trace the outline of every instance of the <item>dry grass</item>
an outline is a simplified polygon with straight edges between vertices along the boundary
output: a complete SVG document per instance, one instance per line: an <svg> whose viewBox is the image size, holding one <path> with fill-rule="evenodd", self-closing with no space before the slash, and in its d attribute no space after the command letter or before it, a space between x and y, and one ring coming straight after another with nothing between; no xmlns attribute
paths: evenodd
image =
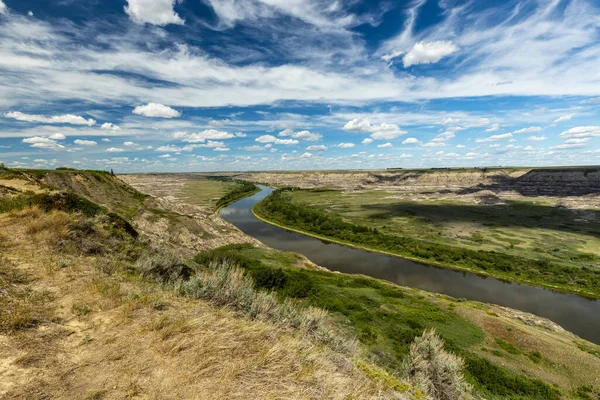
<svg viewBox="0 0 600 400"><path fill-rule="evenodd" d="M193 398L232 399L312 399L316 398L351 399L405 398L381 383L373 380L345 356L317 343L305 334L282 328L268 319L250 319L229 306L215 306L206 301L183 297L171 289L162 287L129 272L120 256L107 252L99 255L82 252L66 253L64 244L57 247L55 240L46 240L47 230L55 233L65 226L63 217L29 210L13 215L0 215L0 228L10 232L13 243L5 254L13 260L11 271L27 272L30 276L25 283L11 278L14 285L29 285L32 290L49 291L54 295L43 302L53 313L53 321L42 319L36 324L0 337L0 397L13 398L93 399L152 398L170 399ZM79 243L77 237L69 234L64 241ZM10 275L2 270L2 279Z"/></svg>
<svg viewBox="0 0 600 400"><path fill-rule="evenodd" d="M356 340L345 338L342 333L333 331L327 313L323 310L312 307L304 309L298 308L291 299L287 298L281 303L273 294L255 290L253 280L244 274L243 270L226 259L219 262L211 262L206 272L201 273L189 281L180 284L179 290L183 295L194 298L201 298L209 300L217 305L232 307L243 312L251 318L271 322L283 328L290 328L299 331L320 343L332 346L337 350L349 355L355 355L357 348Z"/></svg>

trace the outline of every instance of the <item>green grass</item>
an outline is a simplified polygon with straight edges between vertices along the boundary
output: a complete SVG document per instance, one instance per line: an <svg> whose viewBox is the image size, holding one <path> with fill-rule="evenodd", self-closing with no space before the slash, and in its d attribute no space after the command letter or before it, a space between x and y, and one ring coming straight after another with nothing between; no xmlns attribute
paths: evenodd
<svg viewBox="0 0 600 400"><path fill-rule="evenodd" d="M568 231L575 229L576 223L567 224L563 219L578 217L562 214L568 211L540 206L530 205L501 210L493 207L469 206L467 211L461 206L453 206L459 216L454 216L452 207L446 206L438 210L434 206L412 205L407 209L403 202L398 207L413 214L411 226L420 225L426 227L409 233L387 214L377 213L374 224L352 215L359 212L356 205L351 206L343 201L326 209L306 201L307 197L320 196L332 196L338 200L339 194L331 195L332 191L308 191L283 189L274 192L254 208L255 213L268 220L343 243L412 258L436 265L454 268L461 268L507 280L550 287L590 297L600 298L600 272L597 255L569 252L569 263L562 262L560 258L549 254L533 255L528 252L501 251L487 247L489 238L477 232L468 237L472 245L466 246L460 241L453 242L435 239L442 234L437 226L442 223L430 216L434 213L456 219L467 219L466 214L474 213L474 220L490 218L489 226L499 226L501 218L498 213L510 214L504 221L505 225L514 220L519 229L534 229L527 226L534 221L545 221L548 217L552 222L540 222L546 229L541 237L552 249L552 255L568 252L569 240L561 242L548 232L552 232L551 227ZM585 237L589 238L598 224L594 222L583 228ZM425 229L438 229L438 234L434 237L419 234ZM370 209L375 207L359 195L351 195L357 198ZM529 214L531 222L521 221ZM516 238L505 239L517 243ZM424 217L419 210L424 209Z"/></svg>
<svg viewBox="0 0 600 400"><path fill-rule="evenodd" d="M481 328L418 291L403 288L365 276L340 274L295 268L299 258L296 254L254 248L248 244L225 246L214 250L199 253L194 260L200 265L207 265L214 260L229 260L242 267L258 287L276 293L281 300L292 299L299 305L317 307L327 310L332 316L336 324L357 338L368 353L369 360L391 373L398 371L408 353L410 343L427 329L434 328L445 341L446 349L465 358L467 379L480 393L490 396L502 396L509 399L558 399L556 390L543 382L499 366L472 353L474 349L484 341L484 334ZM494 348L498 351L504 349L520 352L513 344L499 340ZM461 303L467 307L471 303Z"/></svg>

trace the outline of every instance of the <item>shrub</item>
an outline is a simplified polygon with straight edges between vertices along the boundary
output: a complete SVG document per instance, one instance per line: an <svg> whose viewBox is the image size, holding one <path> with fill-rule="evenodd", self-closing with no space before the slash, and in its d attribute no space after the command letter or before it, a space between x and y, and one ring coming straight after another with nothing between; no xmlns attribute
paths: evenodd
<svg viewBox="0 0 600 400"><path fill-rule="evenodd" d="M277 269L266 268L262 269L254 270L251 274L255 284L257 287L269 290L277 290L282 288L287 284L288 278L281 268Z"/></svg>
<svg viewBox="0 0 600 400"><path fill-rule="evenodd" d="M189 267L181 262L176 256L170 253L152 253L146 252L140 256L135 265L135 269L137 270L145 277L160 281L161 283L170 284L174 283L180 280L188 280L193 273L193 270Z"/></svg>
<svg viewBox="0 0 600 400"><path fill-rule="evenodd" d="M464 380L462 373L464 362L461 358L444 350L444 341L432 330L427 330L411 344L406 369L408 377L412 384L423 392L430 400L453 400L464 399L470 391L470 387Z"/></svg>

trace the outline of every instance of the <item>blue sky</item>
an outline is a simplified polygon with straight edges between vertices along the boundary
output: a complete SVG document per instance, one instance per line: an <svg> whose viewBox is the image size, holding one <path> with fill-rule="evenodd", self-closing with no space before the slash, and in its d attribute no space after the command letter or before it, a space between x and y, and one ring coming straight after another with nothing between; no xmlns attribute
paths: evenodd
<svg viewBox="0 0 600 400"><path fill-rule="evenodd" d="M380 1L354 0L6 0L0 0L0 161L8 166L50 168L65 166L100 169L112 168L117 172L482 166L487 165L600 165L600 3L596 0L466 1L442 0Z"/></svg>

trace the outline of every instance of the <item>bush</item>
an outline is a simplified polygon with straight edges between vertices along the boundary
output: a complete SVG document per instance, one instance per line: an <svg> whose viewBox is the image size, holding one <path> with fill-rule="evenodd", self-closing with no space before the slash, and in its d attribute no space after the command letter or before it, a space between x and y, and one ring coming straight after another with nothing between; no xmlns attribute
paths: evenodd
<svg viewBox="0 0 600 400"><path fill-rule="evenodd" d="M557 390L540 380L514 374L498 366L483 358L475 356L471 356L466 359L465 369L470 379L476 386L479 389L495 396L501 396L507 398L529 398L551 400L560 400L561 396Z"/></svg>
<svg viewBox="0 0 600 400"><path fill-rule="evenodd" d="M268 290L279 290L285 286L288 280L287 276L281 268L277 269L266 268L262 268L251 272L252 277L256 286Z"/></svg>
<svg viewBox="0 0 600 400"><path fill-rule="evenodd" d="M150 253L143 253L137 261L134 267L145 277L150 278L161 282L162 283L171 284L181 280L189 280L194 271L191 268L181 262L177 257L170 253L160 253L156 254Z"/></svg>
<svg viewBox="0 0 600 400"><path fill-rule="evenodd" d="M425 394L429 400L453 400L464 399L470 391L470 387L464 380L462 373L464 362L461 358L445 351L443 341L432 329L424 332L422 336L416 337L411 346L406 368L410 382Z"/></svg>

